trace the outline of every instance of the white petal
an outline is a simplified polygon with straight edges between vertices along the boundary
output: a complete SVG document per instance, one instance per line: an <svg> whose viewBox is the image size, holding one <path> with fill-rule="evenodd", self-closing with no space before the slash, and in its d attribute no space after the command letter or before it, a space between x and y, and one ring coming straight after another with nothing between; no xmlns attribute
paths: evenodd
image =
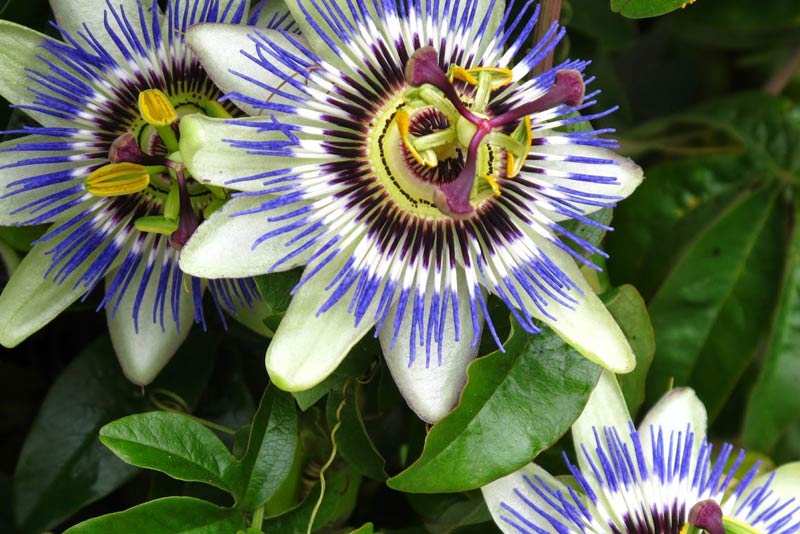
<svg viewBox="0 0 800 534"><path fill-rule="evenodd" d="M338 303L324 313L317 315L318 310L328 299L331 292L325 289L337 273L344 261L334 264L330 264L306 282L295 294L268 348L266 356L266 366L272 381L278 387L287 391L300 391L308 389L319 383L332 373L352 348L374 324L370 319L375 314L368 312L357 326L352 314L348 313L347 308L354 289L345 294Z"/></svg>
<svg viewBox="0 0 800 534"><path fill-rule="evenodd" d="M391 348L391 340L395 333L393 319L396 313L397 305L392 306L387 320L378 334L386 363L400 392L412 410L422 419L430 423L435 423L446 415L457 403L467 378L466 370L470 362L476 358L478 350L478 343L472 348L473 332L468 298L460 298L459 303L460 331L459 341L455 340L455 327L453 314L449 312L445 321L442 342L442 361L440 366L438 360L439 345L432 339L429 360L424 346L417 344L415 352L415 361L410 366L411 344L410 334L412 313L406 314L399 330L395 344ZM434 292L432 280L426 292L429 297ZM424 310L427 318L428 309ZM482 326L483 317L479 318Z"/></svg>
<svg viewBox="0 0 800 534"><path fill-rule="evenodd" d="M510 507L529 521L547 532L555 532L552 525L540 514L523 501L520 494L543 511L558 520L562 519L560 514L554 510L552 506L531 488L525 477L539 486L543 483L551 489L566 495L567 491L564 485L536 464L532 463L515 472L480 488L488 508L496 524L504 534L517 534L531 530L526 527L521 530L514 527L509 522L522 526L526 525L502 504Z"/></svg>
<svg viewBox="0 0 800 534"><path fill-rule="evenodd" d="M730 495L721 506L725 515L734 517L747 524L751 524L753 518L748 516L751 510L749 505L740 510L740 503L744 503L752 493L763 487L774 473L774 478L769 487L770 494L761 507L762 511L776 501L784 502L793 499L792 503L784 509L784 513L771 518L775 522L787 512L796 508L800 502L800 462L792 462L779 467L773 471L759 475L752 481L736 500L735 493ZM795 512L795 523L798 516ZM763 523L755 527L763 527Z"/></svg>
<svg viewBox="0 0 800 534"><path fill-rule="evenodd" d="M138 385L146 385L153 381L161 370L168 362L186 338L193 323L194 313L193 297L190 291L180 290L179 317L180 330L177 329L168 306L165 312L163 330L159 319L152 316L159 278L157 267L150 278L140 306L137 331L133 316L134 308L138 287L132 283L121 299L119 306L115 310L113 305L107 306L106 312L111 340L124 374L132 382ZM110 281L116 273L112 271L105 280ZM171 291L171 281L166 291ZM139 280L138 274L133 280Z"/></svg>
<svg viewBox="0 0 800 534"><path fill-rule="evenodd" d="M271 131L262 133L256 128L244 126L233 120L212 119L199 114L193 114L182 118L180 126L181 135L180 142L181 154L193 177L200 182L242 191L259 191L264 189L263 182L269 178L247 179L271 171L293 168L299 164L296 158L249 154L245 149L232 147L230 141L254 141L287 140L282 133ZM271 122L271 118L259 120ZM251 122L258 119L245 119ZM304 160L304 164L312 162ZM235 165L230 164L235 161Z"/></svg>
<svg viewBox="0 0 800 534"><path fill-rule="evenodd" d="M256 240L267 233L287 225L286 221L270 222L269 219L295 210L295 206L274 209L269 211L243 215L235 215L244 211L258 208L268 197L243 196L230 199L222 208L211 215L196 231L181 252L180 263L182 270L187 273L206 278L240 278L268 273L271 267L294 249L285 243L292 238L294 233L281 234L255 245ZM280 264L278 270L283 271L305 264L313 250L308 250Z"/></svg>
<svg viewBox="0 0 800 534"><path fill-rule="evenodd" d="M636 361L635 356L627 340L616 322L585 279L575 262L568 254L534 232L529 228L521 228L533 239L547 257L565 273L582 291L584 295L573 294L578 301L573 310L552 300L545 310L554 318L546 317L531 300L527 299L526 307L534 317L543 321L586 358L616 373L628 373L635 367Z"/></svg>
<svg viewBox="0 0 800 534"><path fill-rule="evenodd" d="M47 37L39 32L11 22L0 20L0 95L11 103L19 105L29 105L33 103L35 95L27 89L35 84L28 79L26 69L50 70L36 55L41 55L53 60L52 56L42 49L41 45ZM45 114L26 110L24 111L44 126L62 126L68 123Z"/></svg>
<svg viewBox="0 0 800 534"><path fill-rule="evenodd" d="M52 142L54 138L36 135L31 135L0 143L0 206L0 225L5 226L19 225L47 212L51 205L47 204L35 214L26 209L16 210L24 207L36 200L69 188L75 185L74 180L64 182L44 187L32 189L26 191L18 185L13 184L17 181L46 174L70 169L82 166L83 162L50 163L16 166L9 166L25 160L60 155L49 151L42 151L24 150L26 145L33 143ZM36 222L50 222L53 216ZM64 140L58 139L59 143Z"/></svg>
<svg viewBox="0 0 800 534"><path fill-rule="evenodd" d="M254 3L254 10L257 5L260 9L256 20L252 23L255 28L260 29L272 28L273 29L286 29L288 24L290 24L293 20L284 1L280 0L271 0L263 4Z"/></svg>
<svg viewBox="0 0 800 534"><path fill-rule="evenodd" d="M487 17L487 10L492 2L483 0L474 4L463 2L435 2L438 12L436 24L423 13L422 24L429 33L422 40L430 40L437 45L443 41L450 47L456 42L468 50L467 55L483 56L483 52L492 40L505 10L505 0L494 1L494 8L489 17L483 36L476 35L481 24ZM344 27L355 26L351 3L347 0L335 0L339 9L320 7L324 15L320 15L314 4L295 0L287 0L286 4L298 25L302 34L308 39L311 48L322 60L351 75L364 76L355 72L348 64L353 65L357 68L363 64L363 59L359 57L360 49L344 42L340 37L341 32L329 25L325 19L330 17L330 13L336 13L337 24ZM348 41L359 39L366 42L367 46L377 42L382 32L383 42L389 47L395 46L395 40L401 38L398 24L390 25L392 21L380 22L371 27L363 28L366 38L359 31L355 36L347 30ZM473 26L455 35L449 20L462 20L467 16L466 7L476 7ZM373 2L364 2L369 12L367 19L374 21L380 21L382 17L377 11ZM350 61L342 61L345 55L350 55ZM445 6L450 6L451 10L445 14ZM340 13L348 18L342 22ZM336 48L332 48L327 41L333 42ZM430 2L425 9L432 9ZM325 39L320 35L320 31L325 34Z"/></svg>
<svg viewBox="0 0 800 534"><path fill-rule="evenodd" d="M680 433L685 437L688 424L694 434L693 451L693 458L696 458L701 443L706 436L707 420L707 412L703 404L691 388L675 388L665 394L646 414L639 427L639 433L643 449L647 451L652 451L651 428L657 436L660 428L666 442L671 432Z"/></svg>
<svg viewBox="0 0 800 534"><path fill-rule="evenodd" d="M775 477L770 487L774 493L774 496L781 499L789 499L794 498L796 504L800 499L800 462L794 462L783 465L775 470ZM761 479L757 478L754 482L758 484L760 480L766 481L766 475Z"/></svg>
<svg viewBox="0 0 800 534"><path fill-rule="evenodd" d="M544 157L528 161L527 165L549 171L579 175L587 175L614 179L614 181L595 182L586 180L565 178L561 177L548 179L547 174L535 175L536 182L545 185L553 184L584 193L590 196L597 195L608 197L614 197L618 200L628 197L643 180L643 170L630 159L605 148L571 144L554 144L533 146L530 155ZM577 203L584 213L591 213L603 207L591 204L582 204L573 200L572 203ZM588 158L605 161L602 163L591 163L559 160L565 157L578 158ZM566 215L554 212L551 218L557 221L570 218ZM617 200L611 199L601 199L612 205Z"/></svg>
<svg viewBox="0 0 800 534"><path fill-rule="evenodd" d="M111 27L125 41L124 36L105 2L100 0L51 0L50 4L57 24L73 38L84 46L85 42L77 34L87 34L84 25L91 31L93 35L107 51L122 61L122 56L113 40L109 35L104 24L106 13ZM139 12L139 5L141 1L145 18L149 23L150 17L149 10L153 0L110 0L111 4L121 18L123 12L137 35L141 35L141 20Z"/></svg>
<svg viewBox="0 0 800 534"><path fill-rule="evenodd" d="M256 31L277 45L289 50L293 49L287 38L279 32L271 30L257 30L251 27L231 24L207 24L193 25L187 32L187 43L200 60L212 80L225 93L237 92L260 101L273 101L283 103L292 103L286 99L244 78L251 78L266 86L279 88L284 92L299 94L300 92L252 59L258 57L259 53L253 40L257 38ZM241 102L234 98L232 101L248 115L257 116L271 113ZM303 37L293 35L293 39L305 44Z"/></svg>
<svg viewBox="0 0 800 534"><path fill-rule="evenodd" d="M602 437L602 427L615 427L622 438L627 441L631 419L621 390L614 374L608 371L603 370L597 384L580 416L573 424L571 430L577 457L582 473L591 473L591 468L583 452L583 448L590 453L593 461L598 466L597 456L594 452L597 445L594 433L596 429Z"/></svg>
<svg viewBox="0 0 800 534"><path fill-rule="evenodd" d="M78 277L75 272L60 284L53 282L52 276L45 278L45 274L52 264L51 256L46 254L55 244L47 242L34 246L21 263L0 296L0 344L7 347L14 347L47 324L71 304L81 297L88 290L82 284L74 287Z"/></svg>
<svg viewBox="0 0 800 534"><path fill-rule="evenodd" d="M247 23L249 17L250 7L250 0L230 0L219 2L219 22L224 23L232 22L234 17L241 8L243 14L241 19L243 24Z"/></svg>

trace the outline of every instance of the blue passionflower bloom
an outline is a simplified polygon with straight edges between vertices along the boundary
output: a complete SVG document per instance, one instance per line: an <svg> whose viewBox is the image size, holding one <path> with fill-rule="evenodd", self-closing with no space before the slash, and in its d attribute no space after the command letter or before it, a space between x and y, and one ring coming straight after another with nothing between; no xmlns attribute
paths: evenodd
<svg viewBox="0 0 800 534"><path fill-rule="evenodd" d="M569 60L538 75L534 70L564 36L564 30L555 23L538 44L530 43L539 10L531 2L506 4L499 0L379 1L288 0L287 5L301 34L217 25L191 27L187 40L215 81L252 117L225 121L194 116L182 123L181 151L192 174L203 183L242 191L192 237L180 259L183 270L199 276L245 276L306 266L287 313L268 349L265 363L274 383L287 390L309 389L330 374L358 340L374 327L395 380L411 406L424 419L434 422L454 406L465 379L465 366L476 356L484 323L501 347L486 307L489 292L501 298L527 332L538 332L534 319L544 321L591 359L619 373L631 370L635 360L620 330L582 276L577 263L591 265L584 253L600 252L565 226L568 219L598 225L586 216L629 195L642 179L640 167L611 151L616 142L580 126L604 113L580 115L595 101L585 93L584 60Z"/></svg>
<svg viewBox="0 0 800 534"><path fill-rule="evenodd" d="M253 306L259 297L252 279L206 280L185 274L178 266L180 250L202 221L229 198L226 191L197 183L181 161L178 147L180 118L192 113L229 118L243 113L230 102L218 103L222 94L185 44L185 33L192 23L221 22L242 25L259 17L246 0L169 0L163 13L157 5L136 0L67 0L51 2L61 41L7 21L0 21L0 94L42 125L7 133L24 135L0 145L0 225L52 224L10 278L0 298L0 343L10 348L18 344L104 280L105 293L100 306L106 310L112 340L125 372L137 384L150 382L186 337L193 321L205 324L201 297L207 286L218 308L232 313ZM281 26L280 17L261 20Z"/></svg>
<svg viewBox="0 0 800 534"><path fill-rule="evenodd" d="M706 438L707 413L704 406L690 388L680 388L670 391L647 413L638 430L634 427L615 377L605 372L582 414L571 428L579 465L566 462L577 483L569 487L534 463L481 489L497 525L507 534L689 534L705 531L710 534L795 534L800 532L800 462L787 464L770 473L759 474L759 463L748 469L741 468L746 455L741 449L735 456L733 445L723 444L715 454L714 447Z"/></svg>

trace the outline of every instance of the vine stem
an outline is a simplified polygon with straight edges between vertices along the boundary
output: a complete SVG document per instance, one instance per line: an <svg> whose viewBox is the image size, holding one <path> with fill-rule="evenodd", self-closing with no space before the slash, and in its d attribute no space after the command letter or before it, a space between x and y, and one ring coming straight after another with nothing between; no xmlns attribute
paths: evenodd
<svg viewBox="0 0 800 534"><path fill-rule="evenodd" d="M163 389L157 388L151 391L150 400L156 408L167 412L178 413L199 423L211 429L230 435L235 435L236 431L222 425L200 418L189 413L189 407L181 397L173 392ZM156 396L163 395L171 400L176 404L172 404L163 401Z"/></svg>
<svg viewBox="0 0 800 534"><path fill-rule="evenodd" d="M320 493L316 503L312 511L307 528L306 534L311 534L315 520L323 501L326 487L325 472L332 465L337 453L337 446L335 438L336 434L341 426L341 413L346 403L346 393L349 381L345 383L342 392L343 396L342 400L338 406L336 412L336 423L331 430L332 451L327 461L320 469Z"/></svg>
<svg viewBox="0 0 800 534"><path fill-rule="evenodd" d="M534 43L538 43L542 40L552 23L559 21L561 13L562 4L562 0L541 0L540 4L541 8L538 22L536 26ZM537 65L534 72L538 74L549 70L553 67L555 48L546 55L542 62Z"/></svg>
<svg viewBox="0 0 800 534"><path fill-rule="evenodd" d="M251 527L254 531L261 532L262 530L265 513L264 505L256 510L253 515L251 523Z"/></svg>
<svg viewBox="0 0 800 534"><path fill-rule="evenodd" d="M779 95L789 82L797 69L800 68L800 46L793 53L785 64L778 69L764 86L764 91L773 95Z"/></svg>

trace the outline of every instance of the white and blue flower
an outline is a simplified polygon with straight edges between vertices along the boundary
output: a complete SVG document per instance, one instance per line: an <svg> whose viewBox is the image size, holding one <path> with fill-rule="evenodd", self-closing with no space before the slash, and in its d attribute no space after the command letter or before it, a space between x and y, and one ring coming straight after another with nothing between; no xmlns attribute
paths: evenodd
<svg viewBox="0 0 800 534"><path fill-rule="evenodd" d="M706 437L706 410L690 388L673 389L650 410L637 431L633 426L615 377L605 372L582 414L571 429L579 464L566 463L576 482L569 487L534 463L481 489L496 523L505 534L684 534L703 530L711 534L795 534L800 532L800 462L787 464L770 473L758 475L758 463L747 469L740 469L746 454L725 443L716 451Z"/></svg>
<svg viewBox="0 0 800 534"><path fill-rule="evenodd" d="M527 331L539 331L534 319L546 322L586 356L619 373L631 370L635 361L623 334L583 278L576 263L590 263L566 243L592 254L598 250L563 226L570 219L598 225L586 216L627 196L643 178L640 167L613 152L614 141L601 136L602 131L576 131L573 127L600 115L578 115L595 102L584 94L586 61L569 60L536 76L533 71L565 34L555 23L537 45L529 47L538 11L531 2L506 5L501 0L379 1L290 0L287 4L301 35L220 25L200 25L189 30L188 41L217 83L253 118L223 121L196 116L183 121L181 147L188 168L200 182L242 191L193 236L181 257L181 267L198 276L245 276L306 266L288 311L268 349L265 363L273 381L286 390L304 390L326 378L365 333L374 327L390 370L412 408L424 419L435 422L454 406L466 377L465 367L476 355L484 322L501 347L487 310L487 293L500 297Z"/></svg>
<svg viewBox="0 0 800 534"><path fill-rule="evenodd" d="M248 0L169 0L165 12L145 0L53 0L54 24L64 40L57 40L7 21L0 21L0 94L40 124L9 133L23 136L0 144L0 225L52 224L15 271L0 297L0 343L13 348L105 279L105 293L100 306L106 310L112 340L126 374L137 384L150 382L186 337L193 320L204 324L202 291L208 287L218 310L235 311L251 307L259 297L252 279L206 281L184 274L177 265L181 248L204 218L227 200L227 192L198 184L187 172L178 152L179 118L195 112L225 118L242 114L231 102L218 103L221 94L184 42L189 25L202 22L223 22L241 25L259 20L289 29L292 24L274 13L260 12L261 4L251 13Z"/></svg>

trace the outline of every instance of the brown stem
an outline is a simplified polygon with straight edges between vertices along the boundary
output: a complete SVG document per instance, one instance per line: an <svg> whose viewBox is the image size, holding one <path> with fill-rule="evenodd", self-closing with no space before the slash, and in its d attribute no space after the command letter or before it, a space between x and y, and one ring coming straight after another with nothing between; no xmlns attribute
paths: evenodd
<svg viewBox="0 0 800 534"><path fill-rule="evenodd" d="M798 47L791 56L788 61L779 68L765 85L763 90L768 93L774 95L779 95L789 82L797 69L800 68L800 47Z"/></svg>
<svg viewBox="0 0 800 534"><path fill-rule="evenodd" d="M540 42L553 22L557 22L560 18L562 4L562 0L541 0L541 9L535 33L535 39L534 43ZM555 49L553 49L534 70L535 75L551 69L553 65Z"/></svg>

